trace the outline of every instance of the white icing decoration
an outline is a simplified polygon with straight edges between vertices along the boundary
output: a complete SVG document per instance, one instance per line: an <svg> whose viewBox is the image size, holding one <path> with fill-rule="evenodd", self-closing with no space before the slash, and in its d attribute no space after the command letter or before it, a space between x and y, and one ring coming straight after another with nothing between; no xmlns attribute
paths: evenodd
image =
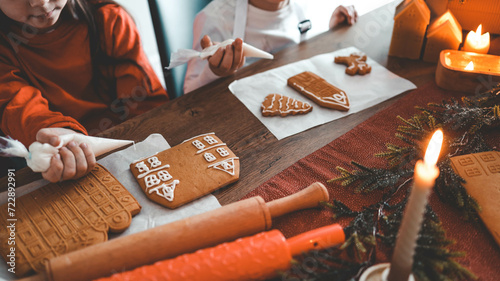
<svg viewBox="0 0 500 281"><path fill-rule="evenodd" d="M146 172L150 171L149 170L149 169L146 164L143 161L138 163L135 166L138 170L139 173Z"/></svg>
<svg viewBox="0 0 500 281"><path fill-rule="evenodd" d="M213 144L215 144L219 142L214 138L211 136L206 136L203 138L208 144L212 145Z"/></svg>
<svg viewBox="0 0 500 281"><path fill-rule="evenodd" d="M201 141L197 140L196 140L191 143L199 150L201 150L205 148L205 146Z"/></svg>
<svg viewBox="0 0 500 281"><path fill-rule="evenodd" d="M169 173L169 172L165 170L162 170L158 172L158 175L161 181L165 181L164 182L169 180L173 178L172 177Z"/></svg>
<svg viewBox="0 0 500 281"><path fill-rule="evenodd" d="M209 150L216 147L224 146L227 144L223 143L222 144L218 144L213 146L202 149L196 152L198 153L195 154L199 154L207 150Z"/></svg>
<svg viewBox="0 0 500 281"><path fill-rule="evenodd" d="M152 175L146 176L145 179L146 188L149 188L156 185L160 183L160 179L154 174Z"/></svg>
<svg viewBox="0 0 500 281"><path fill-rule="evenodd" d="M214 132L210 132L212 133L203 134L196 136L193 137L183 141L182 143L190 141L196 138L208 135L215 134Z"/></svg>
<svg viewBox="0 0 500 281"><path fill-rule="evenodd" d="M179 180L174 180L172 183L168 184L163 183L163 184L157 187L153 188L148 191L150 195L152 192L156 192L157 195L164 198L169 201L173 201L174 197L174 193L176 186L176 185L180 183Z"/></svg>
<svg viewBox="0 0 500 281"><path fill-rule="evenodd" d="M343 104L347 104L345 95L339 94L341 93L337 93L333 95L331 96L333 97L325 97L324 99L328 100L332 100L338 103Z"/></svg>
<svg viewBox="0 0 500 281"><path fill-rule="evenodd" d="M217 159L216 158L212 153L207 152L207 153L204 154L204 157L207 162L211 162Z"/></svg>
<svg viewBox="0 0 500 281"><path fill-rule="evenodd" d="M229 155L229 153L225 148L221 147L222 148L217 148L217 150L216 150L220 155L221 157L225 157Z"/></svg>
<svg viewBox="0 0 500 281"><path fill-rule="evenodd" d="M344 97L344 101L339 105L339 101L338 101L332 97L324 97L322 98L307 90L302 86L301 85L293 84L296 86L301 90L305 92L306 95L314 97L316 99L320 100L325 103L327 104L338 105L343 107L348 109L346 101ZM346 96L345 92L342 91L339 93L338 94ZM329 100L333 100L334 102L329 101Z"/></svg>
<svg viewBox="0 0 500 281"><path fill-rule="evenodd" d="M273 94L272 100L270 106L269 105L268 109L272 109L273 108L276 96L276 94Z"/></svg>
<svg viewBox="0 0 500 281"><path fill-rule="evenodd" d="M165 168L169 168L171 166L168 164L165 165L154 169L152 169L144 173L137 176L138 179L140 179L147 175L151 173Z"/></svg>
<svg viewBox="0 0 500 281"><path fill-rule="evenodd" d="M286 98L288 98L284 108L283 109L282 99L286 97L284 96L280 96L279 102L279 106L277 110L281 113L299 112L302 110L307 109L311 107L309 103L305 102L302 103L302 107L298 106L299 101L293 98L289 97ZM266 108L263 107L263 113L271 113L275 111L271 110L273 109L277 94L273 94L271 104Z"/></svg>
<svg viewBox="0 0 500 281"><path fill-rule="evenodd" d="M235 175L235 171L234 162L235 159L240 159L237 157L232 157L234 158L230 158L223 160L225 161L221 161L208 166L209 168L212 167L219 170L223 171L233 176Z"/></svg>
<svg viewBox="0 0 500 281"><path fill-rule="evenodd" d="M152 157L147 160L150 164L151 167L154 168L155 168L161 165L162 164L161 161L160 162L156 156L154 156Z"/></svg>

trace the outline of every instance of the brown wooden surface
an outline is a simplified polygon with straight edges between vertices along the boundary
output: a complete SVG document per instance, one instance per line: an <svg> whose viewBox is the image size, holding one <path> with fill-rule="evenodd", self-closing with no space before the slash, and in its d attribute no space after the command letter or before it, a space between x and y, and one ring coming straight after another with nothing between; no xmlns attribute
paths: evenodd
<svg viewBox="0 0 500 281"><path fill-rule="evenodd" d="M360 112L328 123L278 141L262 123L229 91L228 86L232 81L320 54L334 51L345 47L354 46L363 51L370 57L388 69L420 86L434 79L436 64L427 63L417 60L402 59L388 56L393 24L394 4L389 4L359 18L354 26L343 26L327 32L298 45L291 46L275 54L275 60L261 60L238 71L236 75L218 80L214 82L110 129L100 135L106 137L141 141L153 133L161 133L171 146L175 146L184 140L203 133L213 132L226 143L240 159L241 170L239 181L215 193L215 195L223 205L237 200L279 172L345 133L377 112L391 104L404 94ZM24 169L16 172L16 182L18 186L41 177ZM0 181L0 188L4 191L7 187L6 177Z"/></svg>

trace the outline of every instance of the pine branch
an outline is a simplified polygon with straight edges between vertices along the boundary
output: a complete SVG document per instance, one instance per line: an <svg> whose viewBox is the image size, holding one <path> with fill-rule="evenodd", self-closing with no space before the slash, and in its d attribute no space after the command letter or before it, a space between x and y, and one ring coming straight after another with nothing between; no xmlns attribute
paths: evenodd
<svg viewBox="0 0 500 281"><path fill-rule="evenodd" d="M350 163L361 170L352 170L351 172L346 169L341 167L337 167L337 170L341 172L341 176L330 180L327 182L341 181L342 186L348 186L355 182L359 182L359 185L353 190L357 193L362 192L370 192L378 189L382 190L388 187L394 186L401 177L410 175L413 171L409 170L392 170L369 168L354 161Z"/></svg>
<svg viewBox="0 0 500 281"><path fill-rule="evenodd" d="M342 174L328 182L338 181L344 186L354 186L354 192L370 192L376 190L384 190L384 195L380 201L359 211L354 211L345 204L337 200L323 205L333 210L332 218L353 217L351 223L344 230L347 238L341 248L316 251L305 255L297 261L290 272L285 273L297 280L354 280L359 276L361 271L375 262L375 252L379 241L386 245L394 246L406 203L405 199L393 205L388 204L401 187L411 180L412 170L404 168L422 154L423 143L427 143L432 132L441 127L447 136L458 135L460 136L443 144L444 150L449 152L438 164L440 175L436 181L435 190L441 200L453 205L467 218L476 218L480 207L474 199L469 196L463 185L465 181L453 171L449 157L492 150L484 140L484 136L489 130L500 127L500 84L483 94L462 98L462 105L453 99L437 104L430 104L424 108L418 108L422 112L408 119L397 116L403 124L398 126L395 137L407 145L386 144L387 150L374 156L386 158L390 167L386 169L370 168L353 161L355 169L350 171L342 167L335 167ZM476 276L454 260L465 254L448 249L454 242L448 239L437 215L428 207L426 211L419 238L414 259L413 273L419 281L432 280L476 280ZM307 263L313 261L318 266L313 270L308 270ZM397 182L406 179L403 183L396 187Z"/></svg>
<svg viewBox="0 0 500 281"><path fill-rule="evenodd" d="M492 107L500 104L500 84L498 84L491 89L485 92L472 96L462 97L462 100L465 105L469 107Z"/></svg>
<svg viewBox="0 0 500 281"><path fill-rule="evenodd" d="M413 146L406 146L406 147L394 145L394 144L389 143L386 144L387 150L386 152L382 152L375 154L375 157L381 157L386 159L389 163L389 167L392 168L403 167L417 157L419 151Z"/></svg>
<svg viewBox="0 0 500 281"><path fill-rule="evenodd" d="M455 258L464 256L464 253L460 252L451 251L448 247L455 242L448 239L438 217L428 205L417 243L417 247L415 251L413 271L418 280L474 280L478 278L465 268L455 261ZM396 239L395 231L399 230L402 215L402 211L397 211L387 217L381 228L384 233L391 233L387 235L381 241L389 246L394 247Z"/></svg>
<svg viewBox="0 0 500 281"><path fill-rule="evenodd" d="M455 100L451 98L450 102L444 101L440 104L432 103L428 104L429 109L423 109L424 113L433 116L441 121L444 125L449 125L452 130L467 129L471 134L479 130L484 126L488 126L497 125L499 118L497 112L498 104L491 107L480 107L474 104L464 105L460 104Z"/></svg>
<svg viewBox="0 0 500 281"><path fill-rule="evenodd" d="M337 200L333 200L333 203L325 202L321 202L320 204L326 207L331 209L333 213L332 217L333 219L337 219L341 217L351 217L355 216L360 212L352 211L351 209L341 202Z"/></svg>
<svg viewBox="0 0 500 281"><path fill-rule="evenodd" d="M466 181L457 174L455 172L451 166L451 162L449 158L447 158L438 165L440 172L440 174L436 181L434 190L438 196L442 201L450 204L456 207L459 212L461 212L465 219L471 219L476 220L481 209L479 205L467 192L463 185Z"/></svg>

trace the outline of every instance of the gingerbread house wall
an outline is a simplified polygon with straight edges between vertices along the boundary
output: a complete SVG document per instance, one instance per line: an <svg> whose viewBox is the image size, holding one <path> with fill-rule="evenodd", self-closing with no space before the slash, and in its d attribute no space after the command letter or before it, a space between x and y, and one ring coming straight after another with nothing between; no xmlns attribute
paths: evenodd
<svg viewBox="0 0 500 281"><path fill-rule="evenodd" d="M449 14L450 18L443 23L438 26L434 26L432 22L427 32L427 35L423 57L423 60L429 62L437 62L441 51L447 49L457 50L462 40L461 26L451 12ZM434 20L439 22L439 18Z"/></svg>
<svg viewBox="0 0 500 281"><path fill-rule="evenodd" d="M419 59L425 36L425 32L430 19L430 12L423 0L412 0L411 3L405 5L404 0L396 9L396 14L394 18L395 21L392 36L389 55L393 56L402 57L413 59ZM416 6L420 4L420 8Z"/></svg>

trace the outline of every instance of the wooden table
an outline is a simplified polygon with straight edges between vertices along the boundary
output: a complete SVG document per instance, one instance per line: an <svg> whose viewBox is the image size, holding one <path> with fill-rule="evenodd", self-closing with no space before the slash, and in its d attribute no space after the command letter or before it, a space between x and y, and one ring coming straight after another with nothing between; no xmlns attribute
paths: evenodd
<svg viewBox="0 0 500 281"><path fill-rule="evenodd" d="M100 136L119 139L143 140L152 133L161 133L172 147L193 136L214 131L218 137L225 141L240 159L241 168L239 181L215 193L222 205L236 201L279 172L355 127L378 111L393 103L404 94L360 112L328 123L278 141L264 125L229 91L228 86L232 81L320 54L351 46L355 46L386 68L420 86L434 79L436 64L427 63L417 60L412 60L389 57L388 53L392 32L395 3L391 3L359 18L358 22L352 26L342 26L318 36L298 45L291 46L275 54L275 60L261 60L240 70L237 74L214 82L110 129L104 132ZM41 177L26 168L16 172L16 182L19 186ZM1 189L7 189L6 178L2 178L0 185Z"/></svg>

